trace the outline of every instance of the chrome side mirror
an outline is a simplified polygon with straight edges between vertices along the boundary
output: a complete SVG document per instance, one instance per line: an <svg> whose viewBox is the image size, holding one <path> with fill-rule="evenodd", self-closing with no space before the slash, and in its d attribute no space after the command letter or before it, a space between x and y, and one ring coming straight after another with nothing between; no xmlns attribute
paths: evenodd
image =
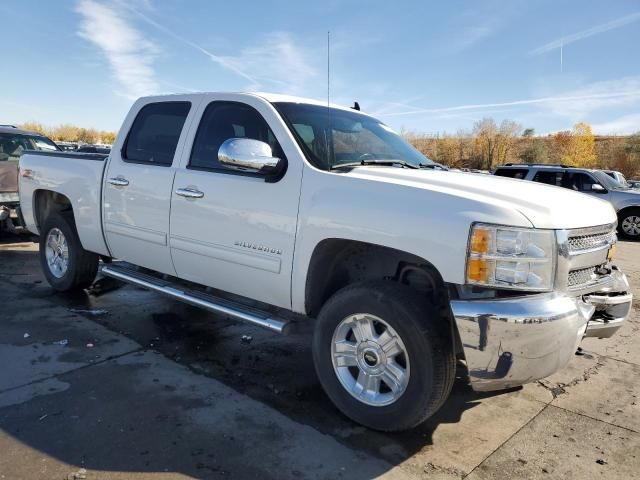
<svg viewBox="0 0 640 480"><path fill-rule="evenodd" d="M605 193L606 191L606 190L602 185L598 184L592 184L591 189L593 192L598 193Z"/></svg>
<svg viewBox="0 0 640 480"><path fill-rule="evenodd" d="M221 164L230 169L243 172L263 174L267 176L271 176L278 175L286 164L285 160L273 156L271 147L267 143L257 140L245 138L229 138L220 147L218 153L218 159Z"/></svg>

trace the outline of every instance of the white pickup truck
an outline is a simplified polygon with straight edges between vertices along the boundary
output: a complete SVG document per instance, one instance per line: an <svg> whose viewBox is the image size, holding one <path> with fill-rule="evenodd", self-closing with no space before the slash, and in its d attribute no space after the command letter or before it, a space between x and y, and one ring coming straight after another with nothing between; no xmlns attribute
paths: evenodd
<svg viewBox="0 0 640 480"><path fill-rule="evenodd" d="M317 374L328 396L345 415L371 428L390 431L411 428L428 418L447 400L458 365L465 366L472 387L479 391L506 389L545 377L566 365L584 336L610 337L622 324L630 311L632 298L625 275L611 263L616 241L616 215L609 203L564 189L492 176L442 171L380 121L353 109L325 105L312 100L267 94L208 93L141 98L134 104L109 155L27 152L20 160L20 199L26 228L39 236L42 268L52 288L62 291L89 287L99 273L229 316L284 333L291 324L315 318L313 353Z"/></svg>

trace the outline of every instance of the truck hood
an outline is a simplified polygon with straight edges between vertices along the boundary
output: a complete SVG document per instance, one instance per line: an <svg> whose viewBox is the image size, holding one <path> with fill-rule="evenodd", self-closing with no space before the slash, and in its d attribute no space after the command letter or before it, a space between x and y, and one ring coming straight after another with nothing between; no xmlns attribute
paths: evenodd
<svg viewBox="0 0 640 480"><path fill-rule="evenodd" d="M563 188L526 181L482 174L432 170L418 170L387 167L356 167L346 174L372 181L389 183L407 187L422 189L447 195L466 198L500 208L519 211L535 228L562 229L580 228L614 223L617 219L615 211L609 202ZM440 207L445 208L447 204L444 200Z"/></svg>

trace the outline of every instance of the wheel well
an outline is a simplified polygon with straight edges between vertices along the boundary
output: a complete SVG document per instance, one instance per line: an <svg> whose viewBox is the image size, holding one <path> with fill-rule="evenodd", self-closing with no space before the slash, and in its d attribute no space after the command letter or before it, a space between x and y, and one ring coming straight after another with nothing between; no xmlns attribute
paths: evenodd
<svg viewBox="0 0 640 480"><path fill-rule="evenodd" d="M617 212L618 217L621 218L622 218L623 215L632 210L639 211L640 211L640 206L636 205L631 205L633 206L628 206L623 208Z"/></svg>
<svg viewBox="0 0 640 480"><path fill-rule="evenodd" d="M36 224L39 230L45 219L52 213L69 212L73 215L73 210L72 205L68 197L59 193L47 190L37 190L34 194L34 200L33 205Z"/></svg>
<svg viewBox="0 0 640 480"><path fill-rule="evenodd" d="M316 316L322 306L335 292L352 283L368 280L389 280L401 282L440 301L446 301L448 306L448 293L441 276L435 267L427 261L417 256L391 248L359 241L340 239L328 239L319 243L313 252L306 281L305 296L305 309L308 315Z"/></svg>

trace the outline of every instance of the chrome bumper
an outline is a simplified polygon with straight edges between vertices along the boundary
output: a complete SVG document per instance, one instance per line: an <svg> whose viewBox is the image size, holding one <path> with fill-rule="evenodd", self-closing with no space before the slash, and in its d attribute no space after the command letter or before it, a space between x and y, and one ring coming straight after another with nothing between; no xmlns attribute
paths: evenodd
<svg viewBox="0 0 640 480"><path fill-rule="evenodd" d="M479 300L452 300L451 306L463 347L472 388L477 391L487 391L504 389L532 382L550 375L565 366L573 356L584 335L602 337L611 336L622 324L630 311L632 299L626 277L619 270L613 270L614 281L606 288L581 297L574 297L564 293L537 294L519 297Z"/></svg>
<svg viewBox="0 0 640 480"><path fill-rule="evenodd" d="M595 307L595 311L590 320L587 326L586 337L609 338L621 327L631 311L632 303L632 296L628 282L625 275L620 270L614 270L612 274L612 283L608 286L592 294L584 295L582 300Z"/></svg>

